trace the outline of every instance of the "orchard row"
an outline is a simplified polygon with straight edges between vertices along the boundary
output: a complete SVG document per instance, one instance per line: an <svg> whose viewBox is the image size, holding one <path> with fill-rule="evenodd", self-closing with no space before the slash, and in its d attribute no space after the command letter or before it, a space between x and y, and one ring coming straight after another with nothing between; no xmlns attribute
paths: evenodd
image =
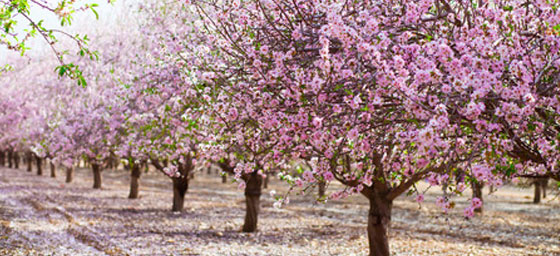
<svg viewBox="0 0 560 256"><path fill-rule="evenodd" d="M454 1L438 0L404 1L238 0L232 1L206 0L177 3L154 3L140 6L138 24L125 24L119 31L109 31L91 46L100 49L100 61L76 60L89 84L84 89L45 70L46 61L29 63L2 77L0 96L0 151L18 152L30 159L48 159L72 169L78 158L89 162L96 177L114 159L123 159L134 177L139 177L139 167L149 162L173 180L175 198L182 198L188 187L189 178L197 166L219 165L224 172L231 173L245 191L248 211L244 231L255 231L263 177L275 173L295 190L304 190L311 186L336 182L346 185L344 189L324 196L319 200L340 199L359 192L370 201L367 229L371 255L389 255L388 229L394 199L404 194L415 195L420 202L424 194L414 185L422 180L443 188L444 194L437 202L443 213L454 207L453 200L471 186L478 192L483 183L498 188L515 177L560 178L560 16L557 1ZM470 218L482 204L481 195L476 193L465 213ZM174 201L174 209L182 209L182 200ZM278 205L288 202L288 197L278 197Z"/></svg>

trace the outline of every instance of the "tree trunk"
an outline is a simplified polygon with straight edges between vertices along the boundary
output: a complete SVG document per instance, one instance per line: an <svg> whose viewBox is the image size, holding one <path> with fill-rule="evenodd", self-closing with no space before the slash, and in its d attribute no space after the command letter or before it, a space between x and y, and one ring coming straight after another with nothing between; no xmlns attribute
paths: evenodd
<svg viewBox="0 0 560 256"><path fill-rule="evenodd" d="M246 183L245 191L246 207L246 213L245 220L242 231L245 232L254 232L257 230L258 216L260 209L260 198L262 191L263 177L259 174L257 172L253 172L244 179Z"/></svg>
<svg viewBox="0 0 560 256"><path fill-rule="evenodd" d="M542 180L542 197L543 199L546 198L547 194L547 190L549 179L550 178L546 178Z"/></svg>
<svg viewBox="0 0 560 256"><path fill-rule="evenodd" d="M41 176L43 173L42 159L38 156L35 156L36 163L37 167L37 175Z"/></svg>
<svg viewBox="0 0 560 256"><path fill-rule="evenodd" d="M173 179L173 202L172 211L178 212L183 211L184 205L184 198L186 193L188 189L189 183L188 176L184 176L186 177L174 178Z"/></svg>
<svg viewBox="0 0 560 256"><path fill-rule="evenodd" d="M3 167L5 166L5 153L4 151L0 151L0 166Z"/></svg>
<svg viewBox="0 0 560 256"><path fill-rule="evenodd" d="M8 168L13 168L13 159L12 152L10 151L8 151L8 158L7 156L8 162Z"/></svg>
<svg viewBox="0 0 560 256"><path fill-rule="evenodd" d="M17 152L14 152L13 155L14 161L14 165L16 169L19 169L19 164L20 160L19 155Z"/></svg>
<svg viewBox="0 0 560 256"><path fill-rule="evenodd" d="M101 166L98 164L93 164L93 163L91 164L94 178L94 182L93 187L95 189L101 189L102 185L102 183Z"/></svg>
<svg viewBox="0 0 560 256"><path fill-rule="evenodd" d="M541 200L541 189L542 187L541 182L540 180L536 180L535 182L534 180L534 185L535 189L534 190L534 194L533 203L535 204L539 204Z"/></svg>
<svg viewBox="0 0 560 256"><path fill-rule="evenodd" d="M33 156L34 155L30 152L28 152L26 158L27 166L27 170L28 172L32 172Z"/></svg>
<svg viewBox="0 0 560 256"><path fill-rule="evenodd" d="M326 182L322 181L320 181L318 185L318 194L319 198L323 198L325 196L326 188Z"/></svg>
<svg viewBox="0 0 560 256"><path fill-rule="evenodd" d="M370 205L367 228L369 247L369 256L389 256L390 254L388 233L391 221L392 201L385 198L386 197L374 191L372 191L365 196L369 198Z"/></svg>
<svg viewBox="0 0 560 256"><path fill-rule="evenodd" d="M483 195L482 190L484 186L484 184L480 182L476 181L475 180L472 184L472 189L473 193L472 196L478 198L483 202ZM483 212L483 206L479 207L481 208L476 208L474 211L474 212L481 213Z"/></svg>
<svg viewBox="0 0 560 256"><path fill-rule="evenodd" d="M133 199L137 199L139 195L139 181L141 174L141 165L133 163L132 165L131 176L130 190L129 197L127 198Z"/></svg>
<svg viewBox="0 0 560 256"><path fill-rule="evenodd" d="M51 159L50 163L50 167L51 175L52 178L56 178L56 167L54 163L53 163Z"/></svg>
<svg viewBox="0 0 560 256"><path fill-rule="evenodd" d="M74 168L73 166L71 167L66 167L66 183L71 183L73 180L74 172Z"/></svg>
<svg viewBox="0 0 560 256"><path fill-rule="evenodd" d="M222 182L223 184L227 183L227 174L224 173L222 176Z"/></svg>

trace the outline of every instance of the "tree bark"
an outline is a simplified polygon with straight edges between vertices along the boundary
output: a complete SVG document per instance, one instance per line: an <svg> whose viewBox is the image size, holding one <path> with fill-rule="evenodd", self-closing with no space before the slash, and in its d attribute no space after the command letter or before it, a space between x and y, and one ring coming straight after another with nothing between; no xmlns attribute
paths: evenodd
<svg viewBox="0 0 560 256"><path fill-rule="evenodd" d="M12 152L10 149L8 152L8 158L7 156L8 162L8 168L13 168L13 159Z"/></svg>
<svg viewBox="0 0 560 256"><path fill-rule="evenodd" d="M101 189L102 185L101 165L97 164L91 163L94 179L93 189Z"/></svg>
<svg viewBox="0 0 560 256"><path fill-rule="evenodd" d="M0 166L3 167L5 166L5 153L4 151L0 151Z"/></svg>
<svg viewBox="0 0 560 256"><path fill-rule="evenodd" d="M71 183L73 181L74 171L74 166L70 167L66 167L66 183Z"/></svg>
<svg viewBox="0 0 560 256"><path fill-rule="evenodd" d="M176 178L173 178L173 202L172 211L177 212L183 211L184 207L184 198L186 193L188 189L189 183L188 176L184 177Z"/></svg>
<svg viewBox="0 0 560 256"><path fill-rule="evenodd" d="M388 234L391 222L392 204L392 200L387 199L385 196L372 190L370 193L365 194L369 201L370 205L368 216L367 232L370 252L369 253L370 256L390 256L389 241Z"/></svg>
<svg viewBox="0 0 560 256"><path fill-rule="evenodd" d="M17 152L14 152L13 155L14 161L14 165L16 169L19 169L19 164L20 160L19 155Z"/></svg>
<svg viewBox="0 0 560 256"><path fill-rule="evenodd" d="M227 183L227 174L224 173L222 176L222 182L223 184Z"/></svg>
<svg viewBox="0 0 560 256"><path fill-rule="evenodd" d="M26 157L27 169L28 172L32 172L33 158L33 154L30 152L28 152Z"/></svg>
<svg viewBox="0 0 560 256"><path fill-rule="evenodd" d="M243 232L254 232L257 230L258 216L260 209L260 198L262 191L263 177L259 174L257 172L253 172L244 179L246 183L245 191L246 207L246 212L245 221L243 227Z"/></svg>
<svg viewBox="0 0 560 256"><path fill-rule="evenodd" d="M325 196L326 188L326 182L322 181L320 181L318 185L318 194L319 198L323 198Z"/></svg>
<svg viewBox="0 0 560 256"><path fill-rule="evenodd" d="M535 189L534 190L534 194L533 203L535 204L539 204L541 201L541 189L542 187L541 182L540 180L536 180L535 182L534 180L534 185Z"/></svg>
<svg viewBox="0 0 560 256"><path fill-rule="evenodd" d="M52 178L56 178L56 167L54 163L53 163L51 159L50 163L50 167L51 175Z"/></svg>
<svg viewBox="0 0 560 256"><path fill-rule="evenodd" d="M37 175L40 176L43 174L42 161L42 160L39 156L35 156L36 163L37 167Z"/></svg>
<svg viewBox="0 0 560 256"><path fill-rule="evenodd" d="M131 179L129 197L127 198L133 199L137 199L139 195L139 181L141 174L141 165L134 163L132 163L131 174Z"/></svg>
<svg viewBox="0 0 560 256"><path fill-rule="evenodd" d="M483 199L483 195L482 190L484 186L484 184L480 182L476 181L475 180L472 184L472 189L473 193L472 196L480 199L482 203ZM481 208L476 208L474 211L474 212L481 213L483 212L483 206L479 207Z"/></svg>
<svg viewBox="0 0 560 256"><path fill-rule="evenodd" d="M543 199L547 197L547 190L548 186L549 178L544 178L546 179L543 179L541 184L542 186L542 197Z"/></svg>

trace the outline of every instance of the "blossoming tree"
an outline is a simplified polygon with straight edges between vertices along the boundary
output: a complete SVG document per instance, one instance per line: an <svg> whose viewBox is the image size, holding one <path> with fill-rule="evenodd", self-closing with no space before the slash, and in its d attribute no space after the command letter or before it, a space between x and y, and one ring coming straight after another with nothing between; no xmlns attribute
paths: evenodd
<svg viewBox="0 0 560 256"><path fill-rule="evenodd" d="M467 186L484 182L499 186L510 176L523 174L528 170L514 164L519 161L533 163L523 159L523 155L534 150L524 141L538 133L532 133L528 121L539 116L536 108L524 106L535 98L535 91L543 90L551 95L538 100L545 113L542 117L552 129L556 124L551 119L557 119L556 76L558 61L558 18L556 4L547 2L527 3L520 1L477 1L467 2L428 0L416 2L370 1L189 1L192 9L204 22L193 25L206 33L205 43L209 49L202 53L200 80L208 80L223 95L236 111L243 111L258 129L276 134L265 139L276 146L267 153L279 156L277 161L299 158L311 160L314 168L300 179L284 176L291 183L299 185L336 180L348 186L330 197L337 198L360 192L369 199L368 235L371 255L389 255L388 234L393 199L413 189L416 182L427 179L431 185L442 185L447 196L437 200L445 211L453 206L449 199L452 194L461 194ZM549 140L540 140L539 146L549 148L546 162L549 167L557 165L556 153L552 149L556 139L549 135ZM474 198L464 214L471 217L475 208L481 207L481 199ZM247 130L240 130L244 140L260 140ZM554 169L541 166L537 171L554 173ZM501 116L515 122L511 126L499 120ZM521 152L518 147L530 149Z"/></svg>

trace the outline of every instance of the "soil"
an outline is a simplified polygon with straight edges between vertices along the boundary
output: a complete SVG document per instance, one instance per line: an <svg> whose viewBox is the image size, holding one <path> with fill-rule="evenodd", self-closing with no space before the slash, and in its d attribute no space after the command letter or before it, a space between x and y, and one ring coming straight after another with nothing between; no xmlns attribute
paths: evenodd
<svg viewBox="0 0 560 256"><path fill-rule="evenodd" d="M279 209L273 208L274 198L269 193L272 189L281 194L289 188L278 179L271 179L261 198L261 210L256 234L239 232L243 224L245 202L243 193L234 182L222 183L219 174L196 173L185 199L185 212L175 213L171 211L173 193L171 180L155 171L141 174L140 199L128 199L130 173L123 170L103 170L103 189L92 189L93 177L91 170L77 168L73 183L66 184L64 175L54 178L39 176L21 169L0 168L0 255L367 255L367 200L359 194L346 199L329 201L325 204L315 202L316 190L304 195L291 195L291 203ZM537 205L532 204L532 189L508 185L489 195L484 189L485 200L484 213L468 220L463 217L462 210L467 204L468 195L457 200L457 207L446 215L435 205L435 198L442 193L434 187L426 193L426 201L420 205L411 197L401 196L394 204L390 236L390 246L394 255L560 255L560 202L558 192L549 191L549 197ZM338 187L334 183L327 191L334 191Z"/></svg>

